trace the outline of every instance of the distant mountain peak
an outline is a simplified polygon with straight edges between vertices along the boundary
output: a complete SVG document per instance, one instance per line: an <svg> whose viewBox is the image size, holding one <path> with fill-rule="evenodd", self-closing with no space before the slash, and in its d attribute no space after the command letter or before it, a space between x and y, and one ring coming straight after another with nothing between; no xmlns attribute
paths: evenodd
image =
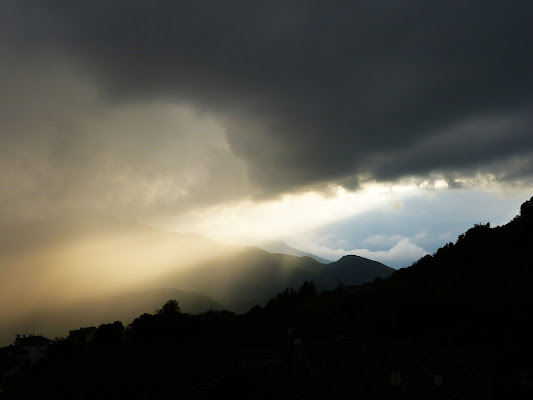
<svg viewBox="0 0 533 400"><path fill-rule="evenodd" d="M260 241L254 243L254 246L258 247L271 253L285 254L300 257L309 257L323 264L328 264L334 261L332 260L326 259L315 255L310 253L305 252L290 246L284 242L280 241L270 240Z"/></svg>
<svg viewBox="0 0 533 400"><path fill-rule="evenodd" d="M338 261L345 259L344 260L362 259L368 260L368 259L365 258L354 254L348 254L350 255L345 255L341 257ZM370 261L374 261L372 260L370 260Z"/></svg>
<svg viewBox="0 0 533 400"><path fill-rule="evenodd" d="M389 267L382 263L377 261L373 260L357 255L353 254L348 254L350 255L345 255L340 258L340 259L335 262L338 263L350 263L357 262L374 263L377 265L381 265L392 270L394 270L393 268Z"/></svg>

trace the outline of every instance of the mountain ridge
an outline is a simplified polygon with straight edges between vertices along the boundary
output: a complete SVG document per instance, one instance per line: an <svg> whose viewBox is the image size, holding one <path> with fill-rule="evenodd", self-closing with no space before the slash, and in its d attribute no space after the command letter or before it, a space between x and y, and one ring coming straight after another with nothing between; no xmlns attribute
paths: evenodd
<svg viewBox="0 0 533 400"><path fill-rule="evenodd" d="M269 240L267 241L259 241L254 244L255 246L263 249L271 253L277 253L291 255L295 256L302 257L306 256L312 258L321 263L326 264L333 262L333 260L323 258L315 255L311 253L305 252L293 247L282 241Z"/></svg>
<svg viewBox="0 0 533 400"><path fill-rule="evenodd" d="M376 278L384 278L393 274L395 270L381 263L358 256L342 258L338 261L327 264L323 264L308 256L299 257L278 253L270 253L258 247L252 246L246 246L240 251L218 259L214 263L210 261L183 271L172 272L152 284L158 286L165 282L171 282L175 287L186 288L193 288L209 295L227 305L230 310L237 312L244 312L258 304L263 304L276 294L286 288L297 288L305 281L313 281L320 290L333 289L340 283L347 285L357 285L372 281Z"/></svg>

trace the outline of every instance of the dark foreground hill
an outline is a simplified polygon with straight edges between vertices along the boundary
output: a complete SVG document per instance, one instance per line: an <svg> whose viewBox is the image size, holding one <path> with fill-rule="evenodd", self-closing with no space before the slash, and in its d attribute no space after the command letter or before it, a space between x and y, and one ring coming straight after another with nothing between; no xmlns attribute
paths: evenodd
<svg viewBox="0 0 533 400"><path fill-rule="evenodd" d="M388 305L380 310L386 318L389 328L393 328L395 320L412 321L416 329L408 328L405 332L416 331L420 334L439 333L462 336L465 329L472 335L478 334L480 339L499 340L503 337L517 340L530 332L529 327L533 314L533 199L523 203L519 216L503 226L491 228L489 224L477 224L459 237L455 244L449 243L430 256L425 256L409 268L401 270L389 279L383 281L373 293L376 297L374 303L379 302L378 298L386 296Z"/></svg>

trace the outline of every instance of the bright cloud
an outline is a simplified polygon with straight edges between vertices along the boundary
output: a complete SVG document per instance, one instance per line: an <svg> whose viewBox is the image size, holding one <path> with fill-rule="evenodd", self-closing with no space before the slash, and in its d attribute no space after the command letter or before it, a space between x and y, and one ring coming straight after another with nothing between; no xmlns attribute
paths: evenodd
<svg viewBox="0 0 533 400"><path fill-rule="evenodd" d="M315 192L309 192L301 194L287 195L275 200L256 202L249 200L231 204L227 204L202 210L194 210L188 213L169 219L152 221L153 224L176 231L197 231L220 240L263 239L290 239L327 224L365 213L377 208L385 210L394 209L399 200L406 199L416 194L420 189L413 185L388 185L374 183L366 185L361 191L351 192L339 187L333 187L328 195Z"/></svg>
<svg viewBox="0 0 533 400"><path fill-rule="evenodd" d="M404 266L408 266L420 258L430 253L413 243L408 239L402 239L395 245L388 250L380 251L373 251L366 249L358 249L347 251L347 255L352 253L367 258L375 260L396 268Z"/></svg>
<svg viewBox="0 0 533 400"><path fill-rule="evenodd" d="M389 248L395 245L405 238L401 235L386 236L382 235L375 235L365 239L362 244L371 248Z"/></svg>

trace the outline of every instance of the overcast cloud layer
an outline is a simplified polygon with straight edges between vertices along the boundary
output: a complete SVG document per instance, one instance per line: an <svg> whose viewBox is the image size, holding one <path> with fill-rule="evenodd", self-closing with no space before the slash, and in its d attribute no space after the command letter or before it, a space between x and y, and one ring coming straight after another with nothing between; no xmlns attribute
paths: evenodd
<svg viewBox="0 0 533 400"><path fill-rule="evenodd" d="M360 1L340 2L296 1L117 1L3 0L0 5L0 176L2 209L36 203L174 210L252 196L267 196L336 183L352 188L369 179L393 181L403 177L444 175L450 185L461 185L459 178L492 173L496 179L513 184L531 180L533 173L533 62L531 18L533 7L532 1Z"/></svg>

